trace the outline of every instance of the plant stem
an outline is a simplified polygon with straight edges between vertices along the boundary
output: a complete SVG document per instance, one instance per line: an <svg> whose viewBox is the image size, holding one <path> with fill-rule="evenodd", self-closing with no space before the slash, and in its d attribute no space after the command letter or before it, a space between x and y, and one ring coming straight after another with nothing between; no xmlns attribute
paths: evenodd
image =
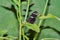
<svg viewBox="0 0 60 40"><path fill-rule="evenodd" d="M26 13L24 21L25 23L28 15L29 8L30 0L28 0L27 9L26 8Z"/></svg>
<svg viewBox="0 0 60 40"><path fill-rule="evenodd" d="M24 39L29 40L29 38L25 35L24 34L24 27L22 30L23 40L26 40Z"/></svg>
<svg viewBox="0 0 60 40"><path fill-rule="evenodd" d="M36 39L38 35L38 33L36 33L33 39L33 40L37 40Z"/></svg>
<svg viewBox="0 0 60 40"><path fill-rule="evenodd" d="M29 39L25 34L24 37L27 39L25 40L29 40Z"/></svg>
<svg viewBox="0 0 60 40"><path fill-rule="evenodd" d="M17 37L0 37L0 39L17 39Z"/></svg>
<svg viewBox="0 0 60 40"><path fill-rule="evenodd" d="M19 27L19 40L21 40L21 32L22 28L21 23L22 25L21 20L21 13L22 15L21 8L21 0L19 0L18 4L19 2L18 7L18 11L19 17L18 15Z"/></svg>
<svg viewBox="0 0 60 40"><path fill-rule="evenodd" d="M24 33L24 27L22 30L23 40L25 40Z"/></svg>
<svg viewBox="0 0 60 40"><path fill-rule="evenodd" d="M44 16L46 12L47 6L49 5L47 5L49 0L46 0L46 4L44 8L43 15ZM39 22L38 26L40 27L44 19L41 19ZM36 33L34 39L32 40L36 40L38 35L38 33Z"/></svg>
<svg viewBox="0 0 60 40"><path fill-rule="evenodd" d="M45 8L44 6L43 16L44 16L46 12L47 6L49 0L47 0L46 3ZM44 19L41 19L38 25L40 27Z"/></svg>

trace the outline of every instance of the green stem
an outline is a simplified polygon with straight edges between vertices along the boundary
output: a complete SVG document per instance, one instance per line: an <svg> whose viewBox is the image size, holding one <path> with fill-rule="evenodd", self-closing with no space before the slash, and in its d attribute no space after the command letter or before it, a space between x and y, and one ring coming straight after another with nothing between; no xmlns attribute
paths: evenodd
<svg viewBox="0 0 60 40"><path fill-rule="evenodd" d="M22 30L23 40L26 40L24 39L29 40L29 38L25 35L24 34L24 27Z"/></svg>
<svg viewBox="0 0 60 40"><path fill-rule="evenodd" d="M45 15L48 4L49 0L47 0L46 3L45 7L44 8L43 15Z"/></svg>
<svg viewBox="0 0 60 40"><path fill-rule="evenodd" d="M19 13L18 20L19 21L19 40L21 40L21 30L22 30L22 27L21 24L23 24L21 23L21 14L23 14L21 13L21 0L19 0L19 2L18 3L20 3L18 4L18 13ZM18 15L18 14L17 14Z"/></svg>
<svg viewBox="0 0 60 40"><path fill-rule="evenodd" d="M0 37L0 39L8 39L10 38L4 37Z"/></svg>
<svg viewBox="0 0 60 40"><path fill-rule="evenodd" d="M47 6L49 0L47 0L46 3L45 8L44 6L43 16L44 16L46 12ZM44 19L41 19L38 25L40 27Z"/></svg>
<svg viewBox="0 0 60 40"><path fill-rule="evenodd" d="M43 15L44 16L46 12L47 6L49 0L46 0L46 4L44 8ZM40 27L44 19L41 19L39 22L38 26ZM35 40L37 39L38 33L36 33L34 39Z"/></svg>
<svg viewBox="0 0 60 40"><path fill-rule="evenodd" d="M27 6L26 13L24 21L25 23L28 15L29 7L30 0L28 0L28 5Z"/></svg>
<svg viewBox="0 0 60 40"><path fill-rule="evenodd" d="M27 39L25 40L29 40L29 39L25 34L24 37Z"/></svg>
<svg viewBox="0 0 60 40"><path fill-rule="evenodd" d="M24 27L22 30L23 40L25 40L24 33Z"/></svg>
<svg viewBox="0 0 60 40"><path fill-rule="evenodd" d="M33 39L33 40L37 40L36 39L38 35L38 33L36 33Z"/></svg>
<svg viewBox="0 0 60 40"><path fill-rule="evenodd" d="M27 9L26 8L26 13L25 17L24 22L25 23L28 15L29 7L30 0L28 0ZM30 39L23 34L24 38L23 36L23 40L25 40L25 38L28 40ZM24 31L23 30L23 32L24 32Z"/></svg>
<svg viewBox="0 0 60 40"><path fill-rule="evenodd" d="M17 39L17 37L0 37L0 39Z"/></svg>

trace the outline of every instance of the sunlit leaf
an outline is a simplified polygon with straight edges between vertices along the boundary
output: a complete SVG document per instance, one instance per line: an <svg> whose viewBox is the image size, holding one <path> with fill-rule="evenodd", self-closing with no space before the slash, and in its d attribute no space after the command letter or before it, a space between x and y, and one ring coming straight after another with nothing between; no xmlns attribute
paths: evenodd
<svg viewBox="0 0 60 40"><path fill-rule="evenodd" d="M39 32L40 31L39 27L35 24L33 24L26 22L25 25L27 27L30 29L31 29L36 32Z"/></svg>

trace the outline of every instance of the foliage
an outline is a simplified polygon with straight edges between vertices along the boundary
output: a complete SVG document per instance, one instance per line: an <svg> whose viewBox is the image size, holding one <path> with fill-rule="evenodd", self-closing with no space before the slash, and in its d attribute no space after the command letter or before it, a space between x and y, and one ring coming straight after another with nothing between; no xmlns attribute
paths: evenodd
<svg viewBox="0 0 60 40"><path fill-rule="evenodd" d="M60 4L59 6L60 0L18 0L20 1L16 0L0 0L0 40L5 40L3 39L10 40L26 40L24 39L29 40L59 40L60 38L60 17L59 19L60 15L59 12L60 14ZM35 22L33 23L29 23L31 22L27 21L27 19L32 20L28 18L30 17L35 19ZM33 15L32 15L34 11L35 11L39 12L37 13L37 17L36 17Z"/></svg>

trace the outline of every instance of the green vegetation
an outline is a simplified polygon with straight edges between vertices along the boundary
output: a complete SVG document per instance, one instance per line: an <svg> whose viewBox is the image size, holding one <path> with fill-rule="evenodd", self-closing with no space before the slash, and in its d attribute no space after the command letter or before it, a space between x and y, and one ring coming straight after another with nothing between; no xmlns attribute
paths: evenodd
<svg viewBox="0 0 60 40"><path fill-rule="evenodd" d="M60 0L0 0L0 40L60 40Z"/></svg>

